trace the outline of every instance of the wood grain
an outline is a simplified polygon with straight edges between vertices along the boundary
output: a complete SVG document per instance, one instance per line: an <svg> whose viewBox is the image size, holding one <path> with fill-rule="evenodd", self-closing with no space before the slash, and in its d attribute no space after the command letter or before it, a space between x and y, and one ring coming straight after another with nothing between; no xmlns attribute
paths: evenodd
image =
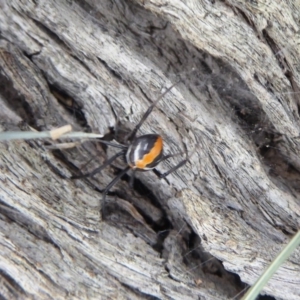
<svg viewBox="0 0 300 300"><path fill-rule="evenodd" d="M159 133L164 137L166 153L183 151L185 143L191 153L190 162L162 181L152 172L139 173L132 191L129 187L129 177L124 177L102 204L102 191L124 164L121 160L92 178L71 180L72 175L93 170L115 151L88 140L74 149L50 151L46 148L52 141L8 142L0 143L0 205L1 239L0 248L1 296L5 299L169 299L232 299L254 281L299 228L299 169L299 46L299 3L295 1L171 1L166 0L120 1L9 1L0 0L0 102L1 130L15 130L29 125L37 130L46 130L70 123L75 130L87 130L111 137L114 130L119 141L137 123L150 104L167 88L178 80L182 80L158 104L141 129L140 134ZM262 292L281 299L300 299L299 249L280 269ZM175 165L183 157L175 157L157 167L161 173Z"/></svg>

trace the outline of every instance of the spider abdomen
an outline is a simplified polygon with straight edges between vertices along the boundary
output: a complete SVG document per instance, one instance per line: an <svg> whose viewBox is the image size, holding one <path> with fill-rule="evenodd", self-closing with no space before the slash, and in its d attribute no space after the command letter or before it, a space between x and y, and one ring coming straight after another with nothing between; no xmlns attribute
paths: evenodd
<svg viewBox="0 0 300 300"><path fill-rule="evenodd" d="M163 155L163 141L161 135L152 134L148 134L139 137L135 139L129 147L126 154L126 160L128 165L133 169L148 170L152 169L157 166L161 159Z"/></svg>

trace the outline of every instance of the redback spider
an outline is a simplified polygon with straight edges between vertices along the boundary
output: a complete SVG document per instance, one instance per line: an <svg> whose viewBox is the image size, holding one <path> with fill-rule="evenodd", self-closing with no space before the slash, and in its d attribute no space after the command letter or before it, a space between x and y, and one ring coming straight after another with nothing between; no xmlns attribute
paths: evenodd
<svg viewBox="0 0 300 300"><path fill-rule="evenodd" d="M133 185L134 176L136 171L147 171L153 169L162 161L183 153L163 155L163 141L161 136L157 134L148 134L136 137L137 132L160 100L176 85L181 81L178 81L170 87L154 101L145 113L139 122L127 136L125 139L125 144L117 144L109 141L99 140L100 143L117 148L122 149L110 158L105 161L102 165L90 173L78 176L73 176L73 179L92 176L101 171L119 157L123 156L127 165L106 187L103 191L103 201L105 201L106 195L109 191L121 178L125 174L132 168L133 172L130 182L131 188ZM175 171L182 166L188 161L188 156L186 146L185 148L186 158L168 171L159 175L160 178L164 178L171 173Z"/></svg>

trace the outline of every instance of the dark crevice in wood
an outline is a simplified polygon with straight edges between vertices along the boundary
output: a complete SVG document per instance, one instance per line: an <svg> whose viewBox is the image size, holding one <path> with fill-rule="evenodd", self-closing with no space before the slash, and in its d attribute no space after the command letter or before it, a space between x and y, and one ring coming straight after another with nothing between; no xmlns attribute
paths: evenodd
<svg viewBox="0 0 300 300"><path fill-rule="evenodd" d="M232 121L239 125L245 133L245 136L253 141L257 147L257 151L266 170L270 170L269 166L273 164L278 164L286 165L286 159L277 151L276 158L270 159L269 153L272 148L272 152L276 151L277 141L280 136L276 131L255 98L247 94L247 87L240 80L236 82L232 81L232 85L227 86L225 90L222 87L226 86L226 82L220 75L219 77L215 76L215 80L212 81L212 85L224 102L229 101L228 115L231 108L235 115L231 115ZM289 176L286 175L278 177L279 173L276 178L270 178L276 181L281 181L283 185L288 186L290 185L289 180L290 182ZM230 74L230 69L224 73ZM245 98L239 97L244 94ZM270 173L270 175L275 175L275 173ZM293 186L295 188L297 184Z"/></svg>
<svg viewBox="0 0 300 300"><path fill-rule="evenodd" d="M159 300L161 299L154 296L143 293L135 288L129 285L130 284L125 284L124 282L120 282L125 288L129 290L136 295L139 299L148 300Z"/></svg>
<svg viewBox="0 0 300 300"><path fill-rule="evenodd" d="M28 53L25 51L23 51L23 54L29 59L33 62L33 58L36 56L38 56L41 52L43 50L40 50L32 53Z"/></svg>
<svg viewBox="0 0 300 300"><path fill-rule="evenodd" d="M108 64L108 63L98 57L97 56L98 61L107 69L105 70L108 70L111 75L120 81L123 82L124 80L120 74L111 67Z"/></svg>
<svg viewBox="0 0 300 300"><path fill-rule="evenodd" d="M233 106L235 113L238 118L237 122L245 132L248 137L252 139L256 146L258 152L266 170L269 174L271 179L276 182L280 181L282 186L289 186L296 190L298 190L300 179L300 173L296 174L297 173L290 174L285 171L290 163L287 160L281 153L279 149L279 143L282 142L281 136L271 124L268 119L263 113L262 109L254 103L243 101L244 105L238 104Z"/></svg>
<svg viewBox="0 0 300 300"><path fill-rule="evenodd" d="M295 166L291 166L290 162L281 154L279 147L280 141L277 141L277 136L269 135L269 138L264 145L261 145L260 152L261 158L265 165L267 171L271 179L278 185L279 181L280 183L281 189L291 192L291 188L294 192L293 193L295 196L300 191L299 187L300 179L300 171Z"/></svg>
<svg viewBox="0 0 300 300"><path fill-rule="evenodd" d="M29 232L36 237L41 240L52 245L56 248L58 249L60 248L56 245L48 234L45 228L34 222L26 216L20 212L15 210L15 209L9 207L4 203L0 200L0 211L1 215L6 217L8 221L17 223L17 224L25 230Z"/></svg>
<svg viewBox="0 0 300 300"><path fill-rule="evenodd" d="M262 30L262 33L271 50L273 51L274 57L277 61L279 66L284 72L285 73L287 69L287 64L286 60L284 56L284 52L281 50L273 39L269 34L267 29L263 29L265 30Z"/></svg>
<svg viewBox="0 0 300 300"><path fill-rule="evenodd" d="M201 240L199 236L192 230L188 242L188 248L186 251L192 258L197 260L202 263L201 268L204 273L211 274L215 275L221 278L225 277L223 278L234 276L234 282L238 285L240 289L245 289L245 283L241 282L240 277L232 272L228 272L224 267L221 261L220 261L209 253L204 250L201 244ZM188 259L188 256L185 257Z"/></svg>
<svg viewBox="0 0 300 300"><path fill-rule="evenodd" d="M209 282L214 282L216 290L218 293L231 298L235 296L239 293L243 294L243 292L247 286L247 284L243 283L238 275L224 269L222 262L217 259L203 249L200 237L190 228L189 238L186 234L180 241L178 235L175 242L179 245L168 245L172 248L179 247L182 251L180 259L182 259L186 267L186 272L189 273L196 283L199 279L204 286L207 280ZM170 278L177 281L178 279L172 275L173 271L174 263L177 263L169 259L166 268ZM230 292L226 287L231 286ZM172 253L173 258L176 253ZM167 251L172 251L171 248ZM185 246L182 246L184 242Z"/></svg>
<svg viewBox="0 0 300 300"><path fill-rule="evenodd" d="M9 300L12 298L10 297L5 297L4 295L5 293L3 289L1 292L0 290L0 300Z"/></svg>
<svg viewBox="0 0 300 300"><path fill-rule="evenodd" d="M255 24L247 15L240 7L236 6L232 6L230 4L230 7L232 7L234 11L236 11L239 15L240 18L244 20L247 25L257 31L257 28L255 28Z"/></svg>
<svg viewBox="0 0 300 300"><path fill-rule="evenodd" d="M59 34L53 31L44 24L43 23L33 19L33 20L36 24L44 33L48 35L50 40L52 40L58 44L61 48L72 56L72 58L79 62L90 74L94 75L92 70L90 68L81 57L80 55L76 53L76 49L72 49L64 40L60 38ZM31 53L26 53L24 50L24 53L34 63L34 59L42 50L37 52ZM43 71L46 75L47 72Z"/></svg>
<svg viewBox="0 0 300 300"><path fill-rule="evenodd" d="M263 295L259 295L257 299L258 300L276 300L276 298L272 297L273 296Z"/></svg>
<svg viewBox="0 0 300 300"><path fill-rule="evenodd" d="M56 86L48 82L49 88L51 92L61 105L63 106L67 113L74 117L76 121L81 127L85 128L87 132L91 132L91 128L89 126L84 114L82 110L83 109L83 105L82 104L75 101L75 99L70 96L66 91L67 90L63 90Z"/></svg>
<svg viewBox="0 0 300 300"><path fill-rule="evenodd" d="M56 159L60 162L61 162L70 169L75 171L77 170L78 172L78 168L67 159L63 151L56 149L58 150L52 150L52 153ZM46 163L52 172L58 176L63 179L70 180L69 176L68 178L64 173L62 173L60 169L59 169L49 161L47 160L46 159Z"/></svg>
<svg viewBox="0 0 300 300"><path fill-rule="evenodd" d="M71 53L72 51L72 49L60 38L59 34L58 34L45 25L45 23L43 23L35 19L31 18L31 19L41 31L43 31L49 38L49 40L53 40L52 41L57 43L64 51ZM28 52L28 57L29 57L33 54L29 54ZM30 18L29 15L28 17Z"/></svg>
<svg viewBox="0 0 300 300"><path fill-rule="evenodd" d="M152 205L158 208L163 212L163 216L160 223L156 223L148 216L147 212L143 212L143 211L136 207L136 208L146 221L149 226L156 232L164 231L166 230L168 231L172 229L172 227L168 219L166 214L163 209L160 203L151 190L144 184L140 180L135 177L134 182L133 189L139 196L147 198ZM107 194L112 196L116 195L123 199L129 197L129 196L124 196L124 191L120 192L116 187L116 191L111 191ZM120 179L128 183L128 189L130 189L129 183L130 181L130 175L126 174ZM118 171L114 174L117 175ZM119 172L122 170L118 170ZM126 191L125 194L126 195Z"/></svg>
<svg viewBox="0 0 300 300"><path fill-rule="evenodd" d="M24 297L28 297L28 296L25 290L19 285L17 281L13 278L5 271L1 269L0 270L0 284L3 285L0 289L0 294L3 299L8 299L6 300L13 299L20 299L20 296L23 295ZM6 298L7 293L9 293L11 298ZM4 292L6 294L1 294ZM4 291L7 290L6 292Z"/></svg>
<svg viewBox="0 0 300 300"><path fill-rule="evenodd" d="M6 101L6 105L19 115L22 119L26 121L26 123L33 127L36 127L36 121L35 116L30 106L26 101L25 96L20 93L19 91L14 88L14 82L7 77L1 72L0 73L0 93L3 97L3 99L9 99L9 101Z"/></svg>

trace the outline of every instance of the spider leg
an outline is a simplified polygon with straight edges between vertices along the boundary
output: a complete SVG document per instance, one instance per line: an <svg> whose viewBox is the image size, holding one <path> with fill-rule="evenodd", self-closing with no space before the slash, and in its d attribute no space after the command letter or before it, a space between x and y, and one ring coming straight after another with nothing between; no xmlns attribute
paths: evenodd
<svg viewBox="0 0 300 300"><path fill-rule="evenodd" d="M131 189L133 189L135 176L136 170L137 169L134 169L131 175L130 179L130 183L129 184Z"/></svg>
<svg viewBox="0 0 300 300"><path fill-rule="evenodd" d="M126 138L125 140L128 141L132 141L135 137L137 132L140 128L144 122L150 114L154 108L157 104L159 100L160 100L175 86L180 82L182 81L180 80L179 80L170 87L154 101L144 114L140 121L135 127L129 134Z"/></svg>
<svg viewBox="0 0 300 300"><path fill-rule="evenodd" d="M124 150L121 151L117 153L113 156L104 162L102 165L91 172L89 173L76 176L72 176L71 178L73 179L77 179L81 178L90 177L100 172L114 161L115 159L124 154Z"/></svg>
<svg viewBox="0 0 300 300"><path fill-rule="evenodd" d="M178 156L183 154L186 153L182 151L174 154L170 154L163 156L159 162L161 162L168 159L172 157Z"/></svg>
<svg viewBox="0 0 300 300"><path fill-rule="evenodd" d="M187 158L185 159L180 162L175 166L171 168L171 169L164 173L159 176L160 178L164 178L168 176L171 173L175 171L184 165L188 160Z"/></svg>
<svg viewBox="0 0 300 300"><path fill-rule="evenodd" d="M103 202L105 202L106 196L110 189L120 180L122 176L128 172L130 168L131 167L127 166L109 183L103 191L102 194L103 192L103 199L102 197Z"/></svg>
<svg viewBox="0 0 300 300"><path fill-rule="evenodd" d="M97 141L100 143L110 146L117 148L124 149L128 148L127 147L127 146L120 144L114 143L109 141L101 140L98 139Z"/></svg>
<svg viewBox="0 0 300 300"><path fill-rule="evenodd" d="M159 175L160 178L164 178L168 176L171 173L175 171L181 167L186 164L186 163L189 159L189 157L186 145L184 144L185 151L184 151L186 158L181 161L175 166L171 168L171 169L164 173ZM180 153L173 154L169 154L163 157L160 161L160 162L164 160L168 159L175 156L182 155L183 153L184 152L178 152Z"/></svg>

